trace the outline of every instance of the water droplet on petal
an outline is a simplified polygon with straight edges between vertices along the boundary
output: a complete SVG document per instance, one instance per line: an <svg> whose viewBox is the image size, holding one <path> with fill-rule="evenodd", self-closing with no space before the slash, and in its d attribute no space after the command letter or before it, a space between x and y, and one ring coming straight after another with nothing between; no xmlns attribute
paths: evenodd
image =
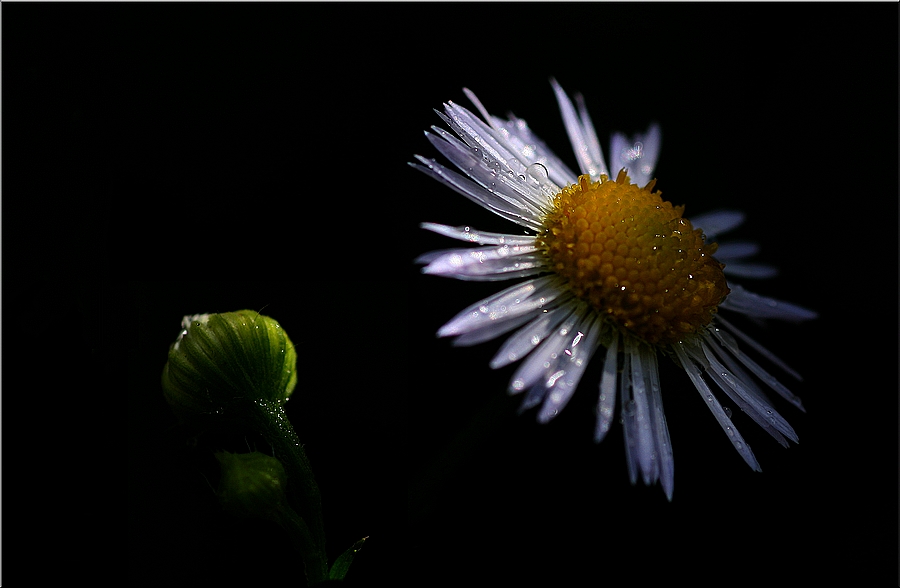
<svg viewBox="0 0 900 588"><path fill-rule="evenodd" d="M547 181L549 177L549 173L546 167L542 164L537 162L531 164L526 168L526 172L538 182L542 184Z"/></svg>

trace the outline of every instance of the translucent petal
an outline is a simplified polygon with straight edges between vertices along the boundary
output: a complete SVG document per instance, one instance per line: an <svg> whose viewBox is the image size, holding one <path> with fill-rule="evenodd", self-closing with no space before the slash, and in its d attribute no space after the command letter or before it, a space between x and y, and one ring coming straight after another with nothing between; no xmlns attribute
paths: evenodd
<svg viewBox="0 0 900 588"><path fill-rule="evenodd" d="M438 336L444 337L473 332L483 328L487 328L497 323L516 318L526 314L537 312L563 293L558 277L552 276L532 279L512 286L492 296L471 305L459 313L438 331Z"/></svg>
<svg viewBox="0 0 900 588"><path fill-rule="evenodd" d="M688 354L683 343L679 343L672 346L677 358L708 407L725 432L735 448L748 465L755 471L762 471L751 450L731 421L720 404L703 379L700 371Z"/></svg>
<svg viewBox="0 0 900 588"><path fill-rule="evenodd" d="M651 423L647 376L643 363L644 356L639 350L639 343L629 337L625 337L624 352L631 369L630 380L631 384L630 389L623 389L622 407L624 411L632 413L624 420L625 434L629 440L628 447L629 460L635 462L629 465L629 472L639 468L645 484L650 485L658 479L658 457L655 450L655 442Z"/></svg>
<svg viewBox="0 0 900 588"><path fill-rule="evenodd" d="M739 349L733 338L726 332L720 329L716 328L712 330L714 335L719 341L723 348L727 349L728 353L748 369L768 386L794 405L801 410L805 410L802 405L801 400L775 378Z"/></svg>
<svg viewBox="0 0 900 588"><path fill-rule="evenodd" d="M577 176L538 137L532 133L525 120L509 115L510 119L505 121L497 117L491 117L491 122L500 129L509 144L523 160L544 165L549 174L549 180L555 184L556 191L559 192L559 186L571 185L577 181Z"/></svg>
<svg viewBox="0 0 900 588"><path fill-rule="evenodd" d="M759 343L744 333L720 315L716 316L716 323L726 327L729 333L735 335L769 361L799 381L802 380L801 375Z"/></svg>
<svg viewBox="0 0 900 588"><path fill-rule="evenodd" d="M452 238L464 241L481 244L531 245L535 245L535 237L528 235L515 235L480 231L468 226L464 226L452 227L445 225L434 223L421 223L420 227L427 230Z"/></svg>
<svg viewBox="0 0 900 588"><path fill-rule="evenodd" d="M544 423L549 421L561 412L571 397L578 385L591 357L596 349L601 329L600 319L588 314L585 309L570 334L570 340L563 352L565 357L561 359L558 369L550 376L545 384L549 390L537 417L538 421Z"/></svg>
<svg viewBox="0 0 900 588"><path fill-rule="evenodd" d="M735 228L744 222L746 216L743 212L731 210L721 210L690 217L692 227L702 229L708 240L713 240L718 235Z"/></svg>
<svg viewBox="0 0 900 588"><path fill-rule="evenodd" d="M534 219L532 214L516 210L505 200L487 190L483 187L438 163L433 159L427 159L417 154L416 158L421 164L410 163L411 166L451 188L476 203L508 220L521 225L537 233L543 229L541 222Z"/></svg>
<svg viewBox="0 0 900 588"><path fill-rule="evenodd" d="M589 175L592 180L598 180L601 174L608 174L607 168L605 164L593 126L589 120L580 120L572 103L562 88L555 80L551 81L559 106L565 127L577 159L581 173Z"/></svg>
<svg viewBox="0 0 900 588"><path fill-rule="evenodd" d="M489 323L476 330L456 336L452 341L452 345L462 347L474 345L497 338L517 328L531 320L531 315L526 313L520 316L500 321Z"/></svg>
<svg viewBox="0 0 900 588"><path fill-rule="evenodd" d="M659 125L652 125L646 133L636 135L630 138L620 133L614 134L611 140L610 161L610 169L614 176L621 168L626 168L633 183L639 186L644 186L652 179L659 153L661 141L661 133Z"/></svg>
<svg viewBox="0 0 900 588"><path fill-rule="evenodd" d="M636 483L639 469L638 446L636 415L636 403L632 396L633 387L631 380L633 372L632 367L632 356L626 349L623 355L622 370L618 380L621 419L625 443L626 463L629 474L629 479L632 484Z"/></svg>
<svg viewBox="0 0 900 588"><path fill-rule="evenodd" d="M496 369L517 361L525 356L538 346L559 324L568 314L567 310L560 308L555 308L542 313L538 317L509 337L491 361L490 366Z"/></svg>
<svg viewBox="0 0 900 588"><path fill-rule="evenodd" d="M773 318L796 321L813 319L817 317L817 313L797 305L750 292L738 285L730 285L731 291L720 306L725 309L741 313L756 318Z"/></svg>
<svg viewBox="0 0 900 588"><path fill-rule="evenodd" d="M719 243L716 251L714 255L716 259L725 262L729 260L739 259L757 254L760 249L758 243L738 241L731 241L727 242Z"/></svg>
<svg viewBox="0 0 900 588"><path fill-rule="evenodd" d="M713 349L705 342L700 345L709 365L707 372L719 385L727 395L755 420L767 430L771 427L795 442L798 442L798 437L790 425L768 402L753 391L752 384L741 379L731 370L727 369L713 354Z"/></svg>
<svg viewBox="0 0 900 588"><path fill-rule="evenodd" d="M528 214L532 220L540 220L547 201L539 190L529 188L526 178L515 173L500 162L494 160L489 156L477 157L470 148L446 131L437 127L433 127L434 133L426 132L426 136L436 149L471 179L475 180L485 190L505 202L509 210L521 214Z"/></svg>
<svg viewBox="0 0 900 588"><path fill-rule="evenodd" d="M535 384L546 382L551 375L559 371L558 365L563 360L564 350L571 338L572 329L579 320L573 305L565 308L569 313L561 322L552 334L543 341L535 351L526 357L514 375L510 383L509 391L512 395L527 391L521 410L525 410L541 402L547 390L544 386Z"/></svg>
<svg viewBox="0 0 900 588"><path fill-rule="evenodd" d="M546 204L546 199L539 197L543 190L538 186L528 187L527 176L528 166L531 162L519 158L515 147L507 142L505 129L496 128L481 120L465 108L450 102L445 105L446 115L440 115L447 123L473 150L478 149L481 158L489 163L492 169L498 173L498 178L515 180L521 177L526 187L519 186L518 189L522 189L529 193L529 197L539 204ZM466 90L470 99L477 103L477 98ZM492 118L484 111L488 121Z"/></svg>
<svg viewBox="0 0 900 588"><path fill-rule="evenodd" d="M544 270L547 263L546 256L538 252L534 245L515 246L502 245L481 248L455 249L430 252L417 258L416 263L428 263L423 269L423 273L438 275L467 280L502 280L533 275Z"/></svg>
<svg viewBox="0 0 900 588"><path fill-rule="evenodd" d="M638 348L641 355L641 364L645 374L645 381L654 447L654 458L657 462L653 469L657 474L667 498L671 501L674 488L674 461L670 438L664 412L660 385L659 380L657 354L655 349L646 345L642 345Z"/></svg>
<svg viewBox="0 0 900 588"><path fill-rule="evenodd" d="M772 278L778 275L778 269L772 265L750 263L730 262L725 262L725 260L719 260L725 263L724 273L728 276L735 276L743 278L758 279L767 279Z"/></svg>
<svg viewBox="0 0 900 588"><path fill-rule="evenodd" d="M598 403L598 414L595 432L595 442L599 442L604 439L610 428L613 420L618 376L618 338L617 334L607 346L600 386L600 393Z"/></svg>

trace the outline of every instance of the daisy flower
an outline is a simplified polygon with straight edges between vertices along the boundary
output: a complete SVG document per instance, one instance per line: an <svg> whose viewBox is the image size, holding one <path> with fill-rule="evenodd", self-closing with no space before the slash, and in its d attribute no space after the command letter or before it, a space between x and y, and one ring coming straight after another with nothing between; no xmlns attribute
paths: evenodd
<svg viewBox="0 0 900 588"><path fill-rule="evenodd" d="M470 227L423 223L421 228L478 246L430 252L418 258L424 273L466 280L525 279L464 309L438 331L440 337L455 337L455 345L474 345L512 332L489 365L494 369L521 361L511 380L508 392L523 395L522 411L538 406L537 421L547 423L567 405L593 355L602 363L595 440L601 442L611 427L617 402L624 433L630 482L659 483L670 501L674 482L673 455L662 400L657 358L665 354L683 369L741 457L756 472L761 467L717 397L723 393L785 447L799 439L790 424L773 408L760 383L803 411L799 398L748 355L738 342L797 379L799 375L724 318L719 310L761 319L807 320L816 317L809 309L749 292L730 278L773 276L774 268L744 261L757 250L751 243L717 244L714 238L744 221L740 212L723 211L688 220L682 216L683 208L662 199L652 176L660 148L660 128L655 125L631 139L617 133L612 137L608 167L582 97L576 96L576 107L556 81L551 81L581 173L577 176L533 133L525 121L510 114L507 121L489 114L470 90L463 90L482 117L450 101L439 115L453 133L434 126L425 137L459 172L419 155L409 164L492 212L524 228L524 234L484 232Z"/></svg>

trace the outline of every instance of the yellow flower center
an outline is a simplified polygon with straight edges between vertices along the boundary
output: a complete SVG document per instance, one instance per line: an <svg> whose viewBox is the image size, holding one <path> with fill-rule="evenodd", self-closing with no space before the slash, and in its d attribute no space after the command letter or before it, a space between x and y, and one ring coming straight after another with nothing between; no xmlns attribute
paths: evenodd
<svg viewBox="0 0 900 588"><path fill-rule="evenodd" d="M567 279L572 291L615 324L650 344L667 344L676 342L708 325L729 290L722 270L724 266L712 257L717 245L705 243L702 233L682 217L683 208L662 200L660 191L652 192L655 179L643 188L633 185L623 169L614 181L602 175L600 182L592 182L585 174L555 197L554 209L544 217L545 229L537 239L550 259L552 270Z"/></svg>

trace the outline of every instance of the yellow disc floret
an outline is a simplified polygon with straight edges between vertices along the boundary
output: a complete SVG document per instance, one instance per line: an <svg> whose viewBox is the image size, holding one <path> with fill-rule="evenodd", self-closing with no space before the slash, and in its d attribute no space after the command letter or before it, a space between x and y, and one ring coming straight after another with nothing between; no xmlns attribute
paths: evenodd
<svg viewBox="0 0 900 588"><path fill-rule="evenodd" d="M652 192L655 180L643 188L633 185L623 169L614 181L602 175L600 182L591 182L589 176L581 176L576 184L565 187L555 200L553 209L544 218L545 229L538 238L550 260L550 269L568 280L571 291L615 324L650 344L669 344L683 339L686 334L695 333L710 323L718 307L729 291L720 263L712 257L716 244L706 244L700 229L694 230L690 222L682 217L683 208L662 200L660 191Z"/></svg>

